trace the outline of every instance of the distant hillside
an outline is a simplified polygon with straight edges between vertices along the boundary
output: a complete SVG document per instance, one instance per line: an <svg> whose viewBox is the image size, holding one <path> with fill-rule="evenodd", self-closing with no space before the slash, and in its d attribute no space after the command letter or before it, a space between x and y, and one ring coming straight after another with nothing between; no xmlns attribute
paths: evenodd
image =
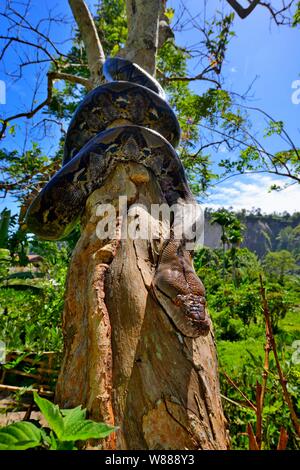
<svg viewBox="0 0 300 470"><path fill-rule="evenodd" d="M295 227L300 224L300 212L291 215L287 213L281 214L263 214L258 211L253 212L243 211L237 214L237 215L247 227L244 236L244 241L242 246L246 247L255 252L260 258L264 256L268 250L275 251L278 249L278 242L277 237L280 231L288 226ZM212 211L205 210L205 222L204 245L213 248L217 248L221 246L221 227L217 224L211 224L210 222Z"/></svg>

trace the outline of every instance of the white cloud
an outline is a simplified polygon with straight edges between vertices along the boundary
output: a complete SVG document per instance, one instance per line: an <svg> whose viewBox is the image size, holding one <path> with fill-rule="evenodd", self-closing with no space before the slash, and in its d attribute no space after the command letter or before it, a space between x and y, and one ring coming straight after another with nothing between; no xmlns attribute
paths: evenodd
<svg viewBox="0 0 300 470"><path fill-rule="evenodd" d="M236 73L237 72L237 68L235 67L231 67L230 70L231 73Z"/></svg>
<svg viewBox="0 0 300 470"><path fill-rule="evenodd" d="M222 207L228 208L232 206L235 210L259 208L266 213L270 213L274 212L281 213L285 211L292 213L296 211L300 211L300 184L294 184L279 192L276 191L268 192L271 185L275 184L283 186L287 181L287 179L281 179L267 175L254 175L250 177L248 176L241 177L237 180L229 180L223 185L218 186L212 191L210 196L205 202L205 206L215 209Z"/></svg>

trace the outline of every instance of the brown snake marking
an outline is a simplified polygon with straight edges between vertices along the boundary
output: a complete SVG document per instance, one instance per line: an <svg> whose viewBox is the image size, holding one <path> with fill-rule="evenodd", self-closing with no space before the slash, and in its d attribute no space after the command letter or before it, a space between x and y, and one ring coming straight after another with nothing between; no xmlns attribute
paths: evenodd
<svg viewBox="0 0 300 470"><path fill-rule="evenodd" d="M28 209L25 221L29 230L44 239L59 240L71 233L84 212L86 200L92 192L101 187L118 163L132 161L143 164L155 175L169 207L178 202L182 205L197 204L190 191L182 164L176 152L171 144L175 145L179 142L180 130L176 116L165 99L164 93L157 81L135 64L123 59L113 58L107 60L103 70L105 76L111 83L100 86L88 93L75 112L67 133L63 166L36 197ZM191 254L184 247L188 240L185 232L180 239L175 239L172 229L170 238L165 241L159 257L152 283L152 290L157 300L180 332L186 336L195 337L209 333L210 321L207 313L204 286L194 271Z"/></svg>

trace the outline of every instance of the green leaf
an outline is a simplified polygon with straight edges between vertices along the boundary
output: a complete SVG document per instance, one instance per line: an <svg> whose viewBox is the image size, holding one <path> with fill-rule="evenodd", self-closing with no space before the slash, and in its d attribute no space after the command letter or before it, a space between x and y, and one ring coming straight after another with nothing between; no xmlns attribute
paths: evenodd
<svg viewBox="0 0 300 470"><path fill-rule="evenodd" d="M64 424L62 415L59 409L58 405L55 405L48 400L44 398L39 397L35 391L34 394L34 400L40 410L47 421L49 426L55 433L59 440L63 440L62 437L64 433Z"/></svg>
<svg viewBox="0 0 300 470"><path fill-rule="evenodd" d="M57 445L57 449L55 450L78 450L76 446L75 445L74 441L59 441Z"/></svg>
<svg viewBox="0 0 300 470"><path fill-rule="evenodd" d="M63 436L63 440L67 441L86 440L92 438L103 438L107 436L117 428L110 426L103 423L99 423L89 420L79 420L75 416L75 414L72 418L70 414L68 417L68 424L69 425L65 426L65 431Z"/></svg>
<svg viewBox="0 0 300 470"><path fill-rule="evenodd" d="M61 441L57 439L52 431L51 432L49 438L49 450L77 450L74 441Z"/></svg>
<svg viewBox="0 0 300 470"><path fill-rule="evenodd" d="M170 23L172 19L173 19L175 14L175 10L172 8L167 8L164 13L167 18L168 18L168 19Z"/></svg>
<svg viewBox="0 0 300 470"><path fill-rule="evenodd" d="M280 134L282 133L284 126L284 125L283 121L272 121L269 123L269 127L265 130L265 134L264 137L271 136L275 134L281 135Z"/></svg>
<svg viewBox="0 0 300 470"><path fill-rule="evenodd" d="M39 446L41 444L42 436L41 430L31 423L23 421L21 421L9 425L0 429L0 450L23 450Z"/></svg>
<svg viewBox="0 0 300 470"><path fill-rule="evenodd" d="M68 449L73 448L71 442L79 440L84 440L92 438L103 438L107 436L116 429L114 427L101 423L94 422L90 420L85 420L86 412L87 411L79 406L73 409L59 410L59 407L46 399L39 397L37 393L34 393L34 400L48 423L50 428L56 435L58 443L51 432L51 449Z"/></svg>
<svg viewBox="0 0 300 470"><path fill-rule="evenodd" d="M64 428L66 431L69 426L72 426L74 422L77 422L85 420L86 416L86 410L84 409L80 406L77 407L72 409L62 409L61 412L63 416Z"/></svg>
<svg viewBox="0 0 300 470"><path fill-rule="evenodd" d="M64 433L62 440L67 441L85 440L92 438L103 438L109 435L115 428L111 426L107 425L103 423L99 423L89 420L85 420L86 414L86 410L79 406L73 409L61 410L62 415L63 415Z"/></svg>
<svg viewBox="0 0 300 470"><path fill-rule="evenodd" d="M8 131L10 135L15 136L16 134L16 129L14 125L13 125L9 127Z"/></svg>

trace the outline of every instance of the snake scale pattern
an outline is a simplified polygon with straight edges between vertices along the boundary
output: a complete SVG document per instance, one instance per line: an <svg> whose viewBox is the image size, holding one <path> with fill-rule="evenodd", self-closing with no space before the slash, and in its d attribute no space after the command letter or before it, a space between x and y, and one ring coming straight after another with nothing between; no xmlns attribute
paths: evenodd
<svg viewBox="0 0 300 470"><path fill-rule="evenodd" d="M153 173L168 204L197 204L189 188L182 164L174 148L180 140L180 129L178 121L166 98L164 91L156 80L136 64L122 58L108 58L103 67L103 73L108 83L99 86L87 94L75 112L66 135L63 165L33 201L28 209L25 220L28 230L43 239L52 240L62 239L72 232L84 212L86 201L90 194L104 184L106 179L119 162L136 162L142 164ZM153 279L151 290L179 331L185 336L194 337L208 334L210 327L210 321L207 313L204 286L194 271L191 254L185 247L184 234L181 240L176 240L171 230L171 236L164 244L160 254Z"/></svg>

